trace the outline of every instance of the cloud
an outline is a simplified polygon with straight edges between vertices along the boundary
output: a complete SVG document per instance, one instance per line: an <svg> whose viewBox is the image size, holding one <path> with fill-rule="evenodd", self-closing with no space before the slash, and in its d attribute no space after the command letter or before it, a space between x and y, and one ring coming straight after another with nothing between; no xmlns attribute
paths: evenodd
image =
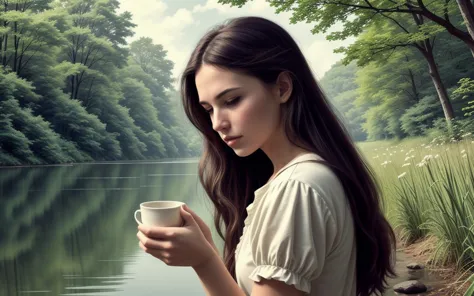
<svg viewBox="0 0 474 296"><path fill-rule="evenodd" d="M161 0L148 0L146 5L137 5L136 1L130 0L120 0L120 12L126 11L130 11L133 15L133 19L140 21L147 20L151 20L157 17L157 16L161 16L165 14L166 10L168 9L168 5Z"/></svg>
<svg viewBox="0 0 474 296"><path fill-rule="evenodd" d="M198 4L193 7L193 13L206 12L212 10L217 10L220 14L241 13L243 9L245 11L256 12L260 12L271 8L269 4L264 0L257 0L251 1L245 5L241 9L235 6L231 6L228 4L221 4L216 0L208 0L204 5Z"/></svg>
<svg viewBox="0 0 474 296"><path fill-rule="evenodd" d="M231 11L233 9L229 6L231 5L226 5L220 4L215 0L207 0L207 2L203 5L199 4L195 5L192 9L193 13L199 13L206 12L212 10L216 10L220 13L227 13Z"/></svg>

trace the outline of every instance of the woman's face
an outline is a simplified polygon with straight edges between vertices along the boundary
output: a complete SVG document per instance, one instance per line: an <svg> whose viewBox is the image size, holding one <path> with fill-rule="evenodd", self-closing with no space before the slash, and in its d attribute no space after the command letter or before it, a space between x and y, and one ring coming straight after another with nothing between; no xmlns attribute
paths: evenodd
<svg viewBox="0 0 474 296"><path fill-rule="evenodd" d="M280 107L281 101L278 88L267 85L254 77L204 64L203 64L197 73L195 81L199 97L199 101L203 108L208 112L212 122L212 127L226 144L232 148L237 155L242 157L250 155L258 149L263 147L279 130L280 118Z"/></svg>

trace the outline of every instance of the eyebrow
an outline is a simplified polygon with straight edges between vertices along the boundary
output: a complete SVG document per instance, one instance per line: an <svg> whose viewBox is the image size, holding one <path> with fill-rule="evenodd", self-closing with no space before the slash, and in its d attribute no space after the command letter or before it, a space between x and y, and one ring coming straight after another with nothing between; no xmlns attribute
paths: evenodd
<svg viewBox="0 0 474 296"><path fill-rule="evenodd" d="M240 89L240 87L233 87L235 88L230 88L226 89L218 94L216 97L216 100L220 99L222 97L229 92L233 91L234 90ZM204 104L210 105L209 103L205 101L201 101L200 103L201 105Z"/></svg>

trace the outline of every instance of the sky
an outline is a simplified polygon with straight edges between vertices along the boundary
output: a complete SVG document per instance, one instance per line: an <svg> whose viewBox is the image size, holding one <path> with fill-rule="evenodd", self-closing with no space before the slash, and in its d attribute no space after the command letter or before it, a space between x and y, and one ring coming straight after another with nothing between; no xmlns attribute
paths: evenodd
<svg viewBox="0 0 474 296"><path fill-rule="evenodd" d="M208 30L230 18L241 16L259 16L272 20L287 30L300 47L309 63L316 78L321 79L326 71L330 69L332 65L342 58L342 54L334 54L333 50L341 46L347 46L351 41L327 41L324 34L313 35L311 31L313 25L304 23L290 24L291 13L287 12L276 14L275 8L270 6L265 0L255 0L251 1L241 8L217 3L217 0L120 0L120 12L127 11L131 12L133 16L132 21L137 25L134 30L136 34L127 41L131 42L141 37L150 37L155 44L162 44L167 53L167 57L174 62L173 77L179 78L193 49L199 40Z"/></svg>

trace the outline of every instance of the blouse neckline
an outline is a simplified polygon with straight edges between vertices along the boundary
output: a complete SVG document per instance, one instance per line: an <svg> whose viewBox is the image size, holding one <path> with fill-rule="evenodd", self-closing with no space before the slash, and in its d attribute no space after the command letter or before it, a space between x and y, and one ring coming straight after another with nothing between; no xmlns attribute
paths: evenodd
<svg viewBox="0 0 474 296"><path fill-rule="evenodd" d="M256 198L266 191L265 189L275 180L277 179L278 175L280 175L283 171L292 166L299 163L313 160L317 160L319 161L323 160L320 156L312 152L308 152L310 153L305 153L298 156L294 158L278 171L272 179L271 179L265 184L259 188L254 191L255 198Z"/></svg>

